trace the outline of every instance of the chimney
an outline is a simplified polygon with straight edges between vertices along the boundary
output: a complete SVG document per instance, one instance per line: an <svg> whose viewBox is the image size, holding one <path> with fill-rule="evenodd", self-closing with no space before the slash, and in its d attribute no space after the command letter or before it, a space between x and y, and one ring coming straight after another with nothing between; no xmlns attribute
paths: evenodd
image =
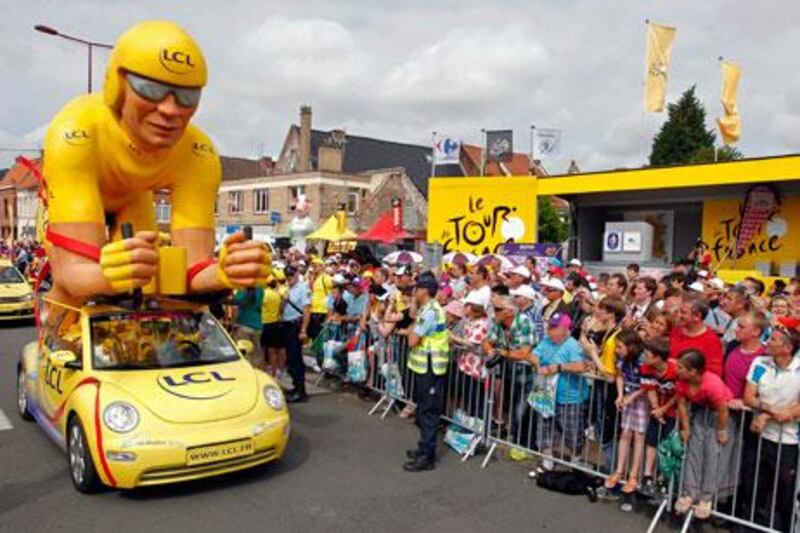
<svg viewBox="0 0 800 533"><path fill-rule="evenodd" d="M258 163L260 168L265 175L270 175L274 169L275 163L271 156L264 156L259 159Z"/></svg>
<svg viewBox="0 0 800 533"><path fill-rule="evenodd" d="M324 139L318 150L318 170L326 172L341 173L343 169L344 150L344 146L346 142L346 135L344 130L336 129L331 131L330 135Z"/></svg>
<svg viewBox="0 0 800 533"><path fill-rule="evenodd" d="M303 105L300 109L300 140L298 164L296 168L297 172L307 172L311 170L311 134L312 112L311 106Z"/></svg>

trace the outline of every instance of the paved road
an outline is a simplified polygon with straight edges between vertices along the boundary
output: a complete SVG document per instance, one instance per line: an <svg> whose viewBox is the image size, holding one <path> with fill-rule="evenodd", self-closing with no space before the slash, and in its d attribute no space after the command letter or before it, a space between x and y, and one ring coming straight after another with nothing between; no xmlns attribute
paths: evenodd
<svg viewBox="0 0 800 533"><path fill-rule="evenodd" d="M384 420L367 416L368 404L350 395L321 394L293 410L293 437L283 462L262 469L199 482L132 492L110 492L83 497L72 488L63 454L33 423L23 422L16 414L14 394L14 367L19 347L34 335L32 327L4 327L0 332L0 405L13 427L6 429L0 414L0 531L149 531L282 531L293 532L336 531L500 531L519 532L532 530L642 532L649 521L646 513L624 514L607 504L591 504L586 498L562 496L539 489L526 479L526 470L519 465L497 460L484 471L476 460L462 465L454 454L445 451L437 471L410 475L400 469L404 450L415 444L415 427L396 418Z"/></svg>

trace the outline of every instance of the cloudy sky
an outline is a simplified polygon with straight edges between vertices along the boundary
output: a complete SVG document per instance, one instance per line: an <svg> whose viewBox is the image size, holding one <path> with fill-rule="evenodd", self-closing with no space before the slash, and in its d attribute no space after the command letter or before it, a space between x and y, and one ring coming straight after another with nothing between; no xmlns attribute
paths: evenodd
<svg viewBox="0 0 800 533"><path fill-rule="evenodd" d="M513 128L517 151L527 151L530 125L563 128L563 157L546 163L550 173L562 173L573 158L584 171L639 165L665 115L644 115L641 110L646 19L678 27L667 100L673 100L690 85L697 84L699 97L707 107L709 128L720 112L718 55L742 64L739 106L744 125L741 149L748 157L800 152L800 77L797 73L800 1L757 1L533 0L482 2L475 0L306 0L293 2L258 0L129 1L85 0L56 1L0 0L4 23L0 38L0 65L4 81L0 87L0 148L37 147L49 120L65 102L86 89L86 52L78 45L33 31L33 24L45 24L75 35L111 44L130 24L150 18L168 18L186 27L202 45L210 65L210 79L196 121L214 138L223 154L240 156L275 155L301 104L313 105L315 128L345 128L348 133L427 145L434 129L478 144L481 128ZM94 63L95 89L101 85L107 53L99 52ZM7 166L16 154L0 150L0 167Z"/></svg>

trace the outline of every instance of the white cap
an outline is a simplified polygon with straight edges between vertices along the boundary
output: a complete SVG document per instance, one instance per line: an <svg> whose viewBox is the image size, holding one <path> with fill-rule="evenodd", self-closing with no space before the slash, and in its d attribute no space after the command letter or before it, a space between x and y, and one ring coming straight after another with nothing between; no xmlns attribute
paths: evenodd
<svg viewBox="0 0 800 533"><path fill-rule="evenodd" d="M725 288L725 283L721 278L715 277L711 279L710 278L709 283L717 289L721 290Z"/></svg>
<svg viewBox="0 0 800 533"><path fill-rule="evenodd" d="M332 277L332 281L334 285L346 285L348 282L346 278L342 275L337 273Z"/></svg>
<svg viewBox="0 0 800 533"><path fill-rule="evenodd" d="M691 283L688 288L693 291L702 293L703 291L704 293L704 288L702 283L698 281L694 281L696 282Z"/></svg>
<svg viewBox="0 0 800 533"><path fill-rule="evenodd" d="M528 280L531 276L531 273L529 269L523 265L518 265L508 270L506 274L516 274Z"/></svg>
<svg viewBox="0 0 800 533"><path fill-rule="evenodd" d="M697 272L698 277L703 278L708 278L709 274L707 270L701 270Z"/></svg>
<svg viewBox="0 0 800 533"><path fill-rule="evenodd" d="M517 288L509 291L511 296L518 296L523 297L532 301L537 301L538 295L534 289L528 285L522 285Z"/></svg>
<svg viewBox="0 0 800 533"><path fill-rule="evenodd" d="M573 259L569 261L569 265L572 266L582 267L582 263L579 259L575 258L573 258Z"/></svg>
<svg viewBox="0 0 800 533"><path fill-rule="evenodd" d="M547 279L540 282L542 286L546 287L563 292L565 291L565 287L563 283L559 278L551 277Z"/></svg>
<svg viewBox="0 0 800 533"><path fill-rule="evenodd" d="M490 302L483 292L472 290L474 291L470 291L462 301L464 305L471 304L487 308Z"/></svg>

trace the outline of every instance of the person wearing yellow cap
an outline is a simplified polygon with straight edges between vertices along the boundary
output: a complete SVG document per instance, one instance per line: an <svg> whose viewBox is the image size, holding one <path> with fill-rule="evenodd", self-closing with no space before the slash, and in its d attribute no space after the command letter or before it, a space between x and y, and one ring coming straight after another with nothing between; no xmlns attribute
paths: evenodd
<svg viewBox="0 0 800 533"><path fill-rule="evenodd" d="M67 103L52 120L44 141L44 171L48 213L45 237L48 246L54 281L51 297L78 304L90 296L123 292L146 285L157 272L156 224L152 191L166 189L171 195L171 230L173 245L187 249L187 290L193 293L254 286L266 277L271 259L265 244L246 240L242 231L229 237L222 247L218 261L214 260L214 207L221 176L220 158L208 136L190 122L198 107L209 72L201 48L185 30L168 21L149 21L135 25L120 37L110 55L103 93L81 96ZM134 237L121 239L121 224L130 222L136 231Z"/></svg>

